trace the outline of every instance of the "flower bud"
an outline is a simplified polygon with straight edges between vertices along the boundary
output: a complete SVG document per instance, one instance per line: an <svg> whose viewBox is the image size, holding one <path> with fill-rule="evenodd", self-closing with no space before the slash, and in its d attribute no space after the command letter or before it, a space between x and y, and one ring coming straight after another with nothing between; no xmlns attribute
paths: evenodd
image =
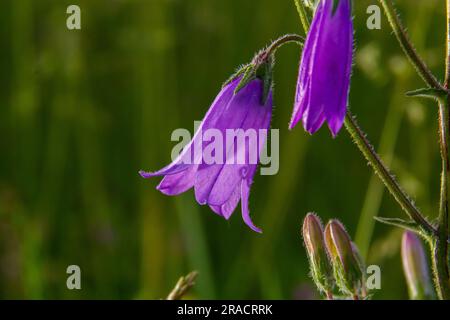
<svg viewBox="0 0 450 320"><path fill-rule="evenodd" d="M350 238L342 224L336 220L331 220L327 225L325 229L325 244L332 261L334 275L337 284L342 293L357 298L364 296L365 291L364 284L364 272L362 260L359 255L356 248Z"/></svg>
<svg viewBox="0 0 450 320"><path fill-rule="evenodd" d="M332 273L332 269L328 259L323 236L323 228L320 220L314 213L308 213L304 220L302 233L310 264L312 278L320 291L325 292L329 297L334 285L334 281Z"/></svg>
<svg viewBox="0 0 450 320"><path fill-rule="evenodd" d="M417 235L410 231L405 231L403 234L401 249L402 261L404 272L408 287L410 298L414 300L430 299L434 299L434 292L429 271L426 254L421 241Z"/></svg>

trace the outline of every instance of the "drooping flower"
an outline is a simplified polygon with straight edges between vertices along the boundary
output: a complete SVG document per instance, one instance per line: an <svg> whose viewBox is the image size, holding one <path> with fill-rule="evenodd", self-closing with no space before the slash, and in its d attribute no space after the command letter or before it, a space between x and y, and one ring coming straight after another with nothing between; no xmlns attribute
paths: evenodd
<svg viewBox="0 0 450 320"><path fill-rule="evenodd" d="M266 141L267 131L270 126L272 110L272 92L271 85L266 95L265 81L255 76L242 80L245 76L239 75L225 85L216 98L197 130L191 141L171 164L156 172L149 172L139 171L142 177L147 178L158 176L164 176L157 189L167 195L177 195L194 187L196 201L202 205L207 205L216 213L226 219L230 217L240 202L244 222L254 231L261 232L252 222L249 211L249 197L250 189L262 149ZM211 147L216 141L207 141L203 134L211 129L216 130L224 140L223 146L212 153L223 153L222 161L210 162L203 159L207 149ZM251 129L257 136L257 141L246 138L239 143L239 139L234 137L232 146L227 145L225 137L232 131L242 134Z"/></svg>
<svg viewBox="0 0 450 320"><path fill-rule="evenodd" d="M317 7L304 47L300 64L293 113L289 126L291 130L301 119L305 130L312 134L316 132L326 120L333 136L336 136L344 121L347 106L350 82L353 48L353 29L351 13L351 0L321 0Z"/></svg>

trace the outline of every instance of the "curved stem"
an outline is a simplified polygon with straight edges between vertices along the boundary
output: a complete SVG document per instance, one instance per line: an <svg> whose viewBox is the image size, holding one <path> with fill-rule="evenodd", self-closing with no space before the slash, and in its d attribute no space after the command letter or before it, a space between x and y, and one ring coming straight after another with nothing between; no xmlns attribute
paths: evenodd
<svg viewBox="0 0 450 320"><path fill-rule="evenodd" d="M294 42L302 46L304 42L304 38L296 34L287 34L282 36L274 41L263 51L263 55L262 59L266 59L275 53L277 49L278 49L285 44Z"/></svg>
<svg viewBox="0 0 450 320"><path fill-rule="evenodd" d="M390 173L374 149L357 123L350 111L348 109L345 120L345 127L364 156L390 192L406 213L413 220L428 234L434 234L435 231L431 224L425 219L409 197L399 185L395 178Z"/></svg>
<svg viewBox="0 0 450 320"><path fill-rule="evenodd" d="M429 87L443 89L443 87L435 77L422 59L417 52L409 39L407 34L397 14L393 5L392 0L379 0L384 10L388 20L401 47L408 58L419 74Z"/></svg>

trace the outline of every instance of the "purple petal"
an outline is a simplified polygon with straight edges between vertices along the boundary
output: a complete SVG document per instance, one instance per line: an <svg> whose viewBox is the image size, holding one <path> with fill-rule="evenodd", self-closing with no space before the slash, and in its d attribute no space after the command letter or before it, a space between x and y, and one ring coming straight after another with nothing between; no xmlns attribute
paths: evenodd
<svg viewBox="0 0 450 320"><path fill-rule="evenodd" d="M292 127L302 118L305 129L311 133L316 132L326 120L333 136L335 136L342 126L345 116L347 105L350 81L353 47L353 31L350 0L340 0L336 12L332 12L334 0L322 0L317 8L311 29L308 35L302 57L297 88L297 94L291 126Z"/></svg>
<svg viewBox="0 0 450 320"><path fill-rule="evenodd" d="M319 45L323 47L319 56L321 63L317 72L320 76L323 84L327 85L326 94L322 93L325 115L331 132L334 137L342 126L347 108L347 103L349 94L353 46L353 32L351 12L351 5L349 0L340 0L339 5L334 15L328 19L323 31L323 38ZM331 51L336 53L331 55L325 53ZM331 16L331 8L329 13Z"/></svg>
<svg viewBox="0 0 450 320"><path fill-rule="evenodd" d="M208 203L218 205L222 204L228 199L235 188L240 184L241 180L247 177L250 170L254 171L251 167L256 165L259 161L259 156L262 150L258 147L263 144L255 141L256 145L250 145L248 140L243 144L237 146L237 150L228 150L228 155L234 155L235 161L237 158L238 150L245 151L245 164L225 164L222 168L215 181L208 198ZM270 120L272 100L269 96L265 106L260 104L260 94L255 95L256 99L246 106L250 109L246 118L241 127L243 130L252 129L256 130L257 133L256 138L258 138L259 133L259 129L268 129L268 120ZM256 163L250 163L249 152L250 148L256 148L257 156Z"/></svg>
<svg viewBox="0 0 450 320"><path fill-rule="evenodd" d="M251 219L249 210L249 206L248 204L249 200L250 186L251 182L247 181L248 180L243 180L241 184L241 204L242 216L245 223L254 231L262 234L262 230L254 225Z"/></svg>
<svg viewBox="0 0 450 320"><path fill-rule="evenodd" d="M260 101L262 90L262 82L259 80L253 80L243 88L232 98L214 127L214 128L221 131L223 137L226 137L226 129L235 129L242 128L244 122L256 101ZM208 164L202 163L199 168L194 186L196 199L199 204L204 204L208 203L208 199L212 189L224 165L225 164ZM226 185L222 185L222 192L226 192L227 194L222 202L219 203L215 202L211 204L215 205L220 205L229 198L230 194L234 189L235 185L224 184ZM228 150L224 150L223 154L229 156L230 152Z"/></svg>
<svg viewBox="0 0 450 320"><path fill-rule="evenodd" d="M161 191L163 194L171 196L180 194L188 190L193 187L195 179L195 175L198 169L198 165L191 165L188 169L178 173L170 175L166 175L161 181L159 185L157 186L157 190Z"/></svg>
<svg viewBox="0 0 450 320"><path fill-rule="evenodd" d="M209 205L209 206L212 211L220 216L223 216L221 209L221 206L219 206Z"/></svg>
<svg viewBox="0 0 450 320"><path fill-rule="evenodd" d="M311 67L312 61L311 57L314 52L319 34L318 30L322 21L323 11L318 8L311 25L302 53L301 62L299 66L299 72L293 115L288 129L293 129L300 119L302 119L305 109L309 104L309 90L311 74Z"/></svg>
<svg viewBox="0 0 450 320"><path fill-rule="evenodd" d="M151 172L139 171L139 174L144 178L148 178L156 176L169 175L176 174L185 170L191 166L191 165L199 163L201 159L197 158L202 154L196 155L197 159L193 159L195 146L200 142L202 131L212 127L221 116L233 95L235 89L240 80L240 77L238 77L222 88L222 89L215 99L191 141L174 161L162 169L155 172Z"/></svg>
<svg viewBox="0 0 450 320"><path fill-rule="evenodd" d="M241 197L240 186L239 186L235 188L235 189L228 200L224 203L221 205L209 205L209 206L213 211L214 212L228 220L236 208L239 202Z"/></svg>
<svg viewBox="0 0 450 320"><path fill-rule="evenodd" d="M192 166L190 164L176 163L172 163L167 166L155 172L148 172L141 170L139 172L140 176L147 179L152 177L159 176L177 174L187 169Z"/></svg>

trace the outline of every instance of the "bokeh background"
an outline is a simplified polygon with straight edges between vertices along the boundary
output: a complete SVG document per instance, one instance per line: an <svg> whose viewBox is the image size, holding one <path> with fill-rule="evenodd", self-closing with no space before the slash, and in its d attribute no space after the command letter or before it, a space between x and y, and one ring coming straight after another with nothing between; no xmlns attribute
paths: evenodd
<svg viewBox="0 0 450 320"><path fill-rule="evenodd" d="M250 231L243 223L238 209L228 222L196 203L192 191L177 197L166 197L154 189L159 179L142 180L137 173L139 169L154 170L168 163L174 142L169 139L174 128L193 128L193 121L202 118L223 82L240 64L248 62L255 52L283 33L302 32L293 0L258 0L1 0L0 8L0 298L63 299L158 299L166 296L180 276L192 270L199 270L197 284L187 297L202 299L305 299L317 297L308 273L307 259L300 235L301 222L307 211L315 211L326 221L335 216L346 225L370 264L378 264L382 271L382 289L374 293L376 299L400 299L408 297L399 257L400 230L374 223L373 216L405 217L399 207L386 192L344 130L333 140L325 128L311 137L299 126L290 133L287 128L292 108L300 51L296 45L283 47L277 55L274 127L280 129L280 170L276 176L257 176L252 189L250 205L254 222L264 230L262 235ZM424 213L434 219L437 211L440 164L437 143L437 113L434 103L405 97L403 92L422 87L422 83L402 54L383 15L381 31L366 28L367 7L376 1L354 0L356 50L350 100L352 109L364 130ZM444 76L445 0L397 0L398 8L419 51L439 78ZM70 3L81 6L82 31L69 31L66 27L66 8ZM82 291L66 289L66 267L72 264L80 265L82 274Z"/></svg>

